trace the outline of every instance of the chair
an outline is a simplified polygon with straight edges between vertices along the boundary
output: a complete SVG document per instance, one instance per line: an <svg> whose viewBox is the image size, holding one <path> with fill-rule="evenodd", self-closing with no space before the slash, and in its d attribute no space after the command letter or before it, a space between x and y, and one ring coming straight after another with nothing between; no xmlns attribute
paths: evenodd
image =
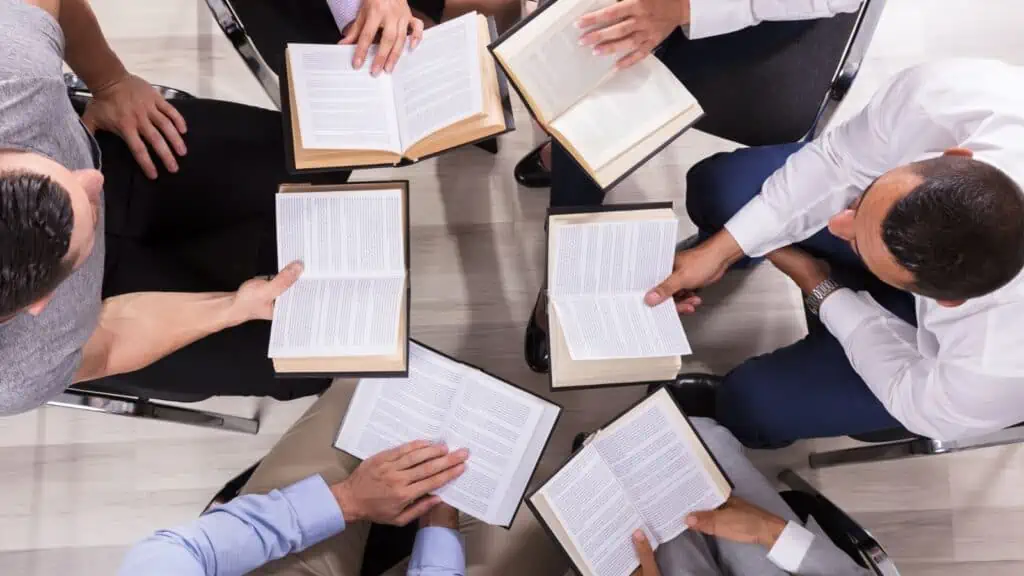
<svg viewBox="0 0 1024 576"><path fill-rule="evenodd" d="M779 144L812 139L823 131L856 77L885 5L885 0L865 0L858 12L818 20L770 23L771 29L761 25L724 36L701 40L701 45L693 44L695 58L714 53L717 66L693 78L687 78L687 85L705 109L705 117L695 126L701 130L749 146ZM772 48L755 58L744 57L731 60L721 57L737 44L764 45L769 42L761 38L768 32L773 33Z"/></svg>
<svg viewBox="0 0 1024 576"><path fill-rule="evenodd" d="M898 576L899 573L881 545L864 529L860 525L792 470L786 469L781 472L778 479L791 489L779 493L794 512L805 522L812 516L822 530L835 544L863 567L873 571L878 576Z"/></svg>
<svg viewBox="0 0 1024 576"><path fill-rule="evenodd" d="M186 408L162 403L156 400L179 402L191 402L205 400L206 396L198 397L172 394L136 388L129 389L96 383L74 384L58 397L48 402L47 405L125 416L178 423L250 434L257 434L260 422L258 418L248 418ZM73 104L80 113L92 95L82 80L72 73L64 73L64 81ZM167 99L192 99L193 95L169 87L154 85L156 89Z"/></svg>

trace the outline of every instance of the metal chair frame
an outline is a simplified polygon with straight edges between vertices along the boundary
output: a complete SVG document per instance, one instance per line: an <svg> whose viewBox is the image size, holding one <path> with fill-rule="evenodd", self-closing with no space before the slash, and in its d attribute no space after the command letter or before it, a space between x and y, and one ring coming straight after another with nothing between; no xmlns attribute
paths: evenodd
<svg viewBox="0 0 1024 576"><path fill-rule="evenodd" d="M277 109L281 109L279 77L269 66L256 47L233 7L230 0L205 0L215 21L261 86L265 93Z"/></svg>

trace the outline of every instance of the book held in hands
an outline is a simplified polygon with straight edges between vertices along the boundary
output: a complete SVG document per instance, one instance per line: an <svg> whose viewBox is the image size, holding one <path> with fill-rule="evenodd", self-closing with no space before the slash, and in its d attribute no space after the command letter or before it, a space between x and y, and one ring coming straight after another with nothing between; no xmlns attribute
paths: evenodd
<svg viewBox="0 0 1024 576"><path fill-rule="evenodd" d="M670 203L608 206L587 212L553 211L548 218L547 281L547 307L552 389L658 382L674 379L681 367L681 355L689 354L691 350L672 299L650 308L644 301L645 294L672 273L678 222Z"/></svg>
<svg viewBox="0 0 1024 576"><path fill-rule="evenodd" d="M639 565L631 535L638 529L643 530L653 548L674 539L687 528L684 519L691 512L715 509L726 502L733 490L730 482L667 390L663 387L601 429L535 492L528 497L528 505L569 557L577 573L583 576L629 576Z"/></svg>
<svg viewBox="0 0 1024 576"><path fill-rule="evenodd" d="M618 69L615 64L622 54L594 55L592 46L581 46L578 41L585 31L578 28L575 22L583 15L615 4L615 0L560 0L544 4L490 46L494 56L538 123L561 144L600 187L608 189L632 172L703 116L701 105L658 58L648 57L627 69Z"/></svg>
<svg viewBox="0 0 1024 576"><path fill-rule="evenodd" d="M361 460L408 442L425 439L445 442L451 451L464 447L470 451L463 475L435 492L449 505L488 524L510 527L561 412L560 407L542 398L466 364L459 362L414 341L410 344L408 377L399 379L366 378L359 381L337 437L335 447Z"/></svg>
<svg viewBox="0 0 1024 576"><path fill-rule="evenodd" d="M390 74L384 72L373 78L369 66L377 52L374 44L361 69L352 68L355 45L288 44L287 48L282 99L286 104L286 142L290 142L290 163L293 170L325 170L349 167L397 165L404 160L414 161L512 129L511 111L503 81L486 49L492 33L487 18L471 12L425 31L418 47L405 50Z"/></svg>
<svg viewBox="0 0 1024 576"><path fill-rule="evenodd" d="M408 182L395 181L323 186L283 185L276 198L276 215L278 262L281 268L298 259L305 265L302 275L275 303L270 336L269 356L277 373L292 376L334 376L367 374L397 376L407 374L409 291L408 224Z"/></svg>

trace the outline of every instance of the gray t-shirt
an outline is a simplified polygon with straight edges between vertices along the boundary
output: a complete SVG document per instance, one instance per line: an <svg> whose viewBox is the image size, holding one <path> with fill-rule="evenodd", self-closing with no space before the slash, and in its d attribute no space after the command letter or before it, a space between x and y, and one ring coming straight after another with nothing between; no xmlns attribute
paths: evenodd
<svg viewBox="0 0 1024 576"><path fill-rule="evenodd" d="M92 168L98 165L98 150L71 105L62 77L64 37L58 23L50 14L21 0L0 0L0 149L28 150L48 157L72 170ZM101 210L95 248L84 264L59 286L43 312L38 317L23 313L0 325L0 416L32 410L57 395L69 385L81 361L83 346L95 328L101 305L101 289L105 248L103 215Z"/></svg>

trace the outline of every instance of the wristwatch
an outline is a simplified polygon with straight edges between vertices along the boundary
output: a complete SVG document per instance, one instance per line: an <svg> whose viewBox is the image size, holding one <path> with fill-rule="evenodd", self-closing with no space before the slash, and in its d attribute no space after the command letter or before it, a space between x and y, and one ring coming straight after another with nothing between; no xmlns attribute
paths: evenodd
<svg viewBox="0 0 1024 576"><path fill-rule="evenodd" d="M817 317L819 314L820 308L825 299L834 292L842 287L840 284L831 278L826 278L813 289L810 294L805 297L805 304L808 310Z"/></svg>

